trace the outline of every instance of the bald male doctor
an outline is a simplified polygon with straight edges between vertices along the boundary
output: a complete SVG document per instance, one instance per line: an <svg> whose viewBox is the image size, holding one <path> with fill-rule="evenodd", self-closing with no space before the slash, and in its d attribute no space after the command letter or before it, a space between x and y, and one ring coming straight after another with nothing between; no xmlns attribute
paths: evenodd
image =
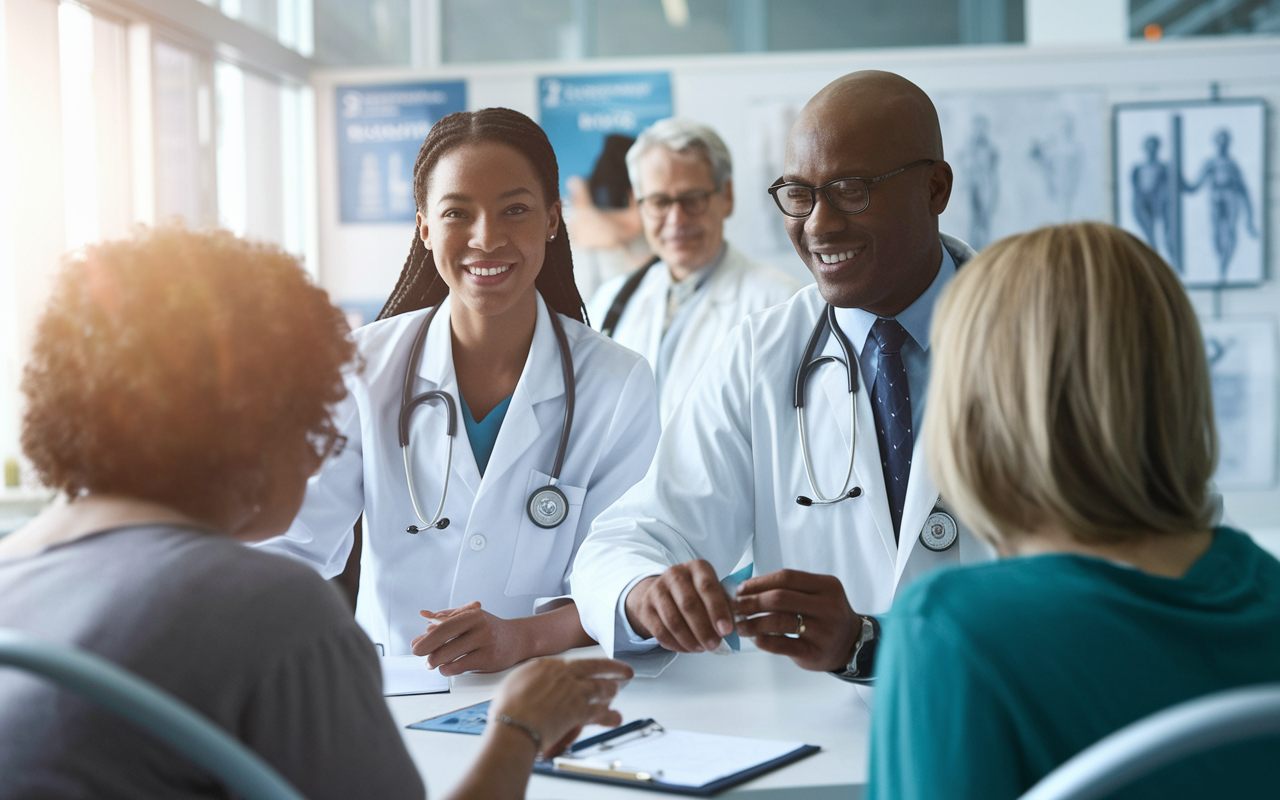
<svg viewBox="0 0 1280 800"><path fill-rule="evenodd" d="M711 127L686 119L672 118L659 121L641 132L625 157L632 186L637 195L645 235L657 258L629 275L616 277L599 288L588 309L591 321L614 340L645 357L653 368L659 392L659 415L664 425L689 390L697 373L728 333L749 314L786 301L801 287L798 281L764 264L752 260L724 239L724 223L734 207L731 153Z"/></svg>
<svg viewBox="0 0 1280 800"><path fill-rule="evenodd" d="M784 304L748 317L709 360L663 431L654 461L645 478L597 518L575 559L570 581L584 627L611 654L712 651L734 629L768 651L788 656L804 669L825 670L855 683L871 679L880 619L899 589L915 577L944 565L989 559L992 551L955 522L925 469L918 432L928 391L930 318L935 301L973 251L961 241L939 233L938 221L953 188L935 109L923 91L899 75L871 71L850 74L825 87L802 109L788 140L784 174L770 190L798 254L817 280ZM755 573L732 598L720 583L746 554L754 555ZM798 383L803 402L804 432L796 404Z"/></svg>

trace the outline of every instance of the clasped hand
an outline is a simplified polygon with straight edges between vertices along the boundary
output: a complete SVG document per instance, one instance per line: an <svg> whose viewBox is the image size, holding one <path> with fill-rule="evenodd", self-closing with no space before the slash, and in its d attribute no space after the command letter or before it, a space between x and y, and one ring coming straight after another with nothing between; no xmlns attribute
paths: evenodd
<svg viewBox="0 0 1280 800"><path fill-rule="evenodd" d="M427 657L427 665L431 668L439 667L440 675L452 676L468 672L494 672L507 669L522 659L522 648L519 643L520 627L516 621L503 619L483 610L479 601L474 601L461 607L439 611L421 610L420 615L430 620L428 630L412 640L411 651L414 655Z"/></svg>
<svg viewBox="0 0 1280 800"><path fill-rule="evenodd" d="M751 637L759 649L789 657L803 669L819 671L840 670L847 664L860 630L860 619L850 605L838 577L785 569L743 581L735 598L729 597L707 560L695 560L673 566L660 575L641 580L626 597L625 608L629 622L639 635L656 639L662 647L677 652L701 652L715 650L723 636L736 629L741 636ZM798 634L803 619L804 632Z"/></svg>

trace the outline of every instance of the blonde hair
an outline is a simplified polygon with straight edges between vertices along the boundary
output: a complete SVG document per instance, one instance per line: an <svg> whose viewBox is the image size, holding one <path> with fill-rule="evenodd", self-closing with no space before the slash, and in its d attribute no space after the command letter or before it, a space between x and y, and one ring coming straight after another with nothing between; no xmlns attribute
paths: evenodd
<svg viewBox="0 0 1280 800"><path fill-rule="evenodd" d="M1075 222L1009 237L990 246L961 269L939 303L932 329L932 377L924 424L929 466L947 502L977 534L997 544L1043 525L1054 525L1081 541L1117 541L1147 532L1184 532L1209 528L1208 484L1218 455L1208 370L1199 324L1179 280L1159 256L1133 236L1111 225Z"/></svg>

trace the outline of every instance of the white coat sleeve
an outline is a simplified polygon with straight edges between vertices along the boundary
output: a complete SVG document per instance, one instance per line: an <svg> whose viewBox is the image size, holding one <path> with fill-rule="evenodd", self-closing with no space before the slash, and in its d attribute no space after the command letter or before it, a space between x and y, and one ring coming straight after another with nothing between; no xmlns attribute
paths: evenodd
<svg viewBox="0 0 1280 800"><path fill-rule="evenodd" d="M721 577L729 575L750 544L755 524L752 434L753 344L748 324L739 325L713 354L663 431L654 460L644 478L597 518L577 555L570 580L584 629L612 656L616 650L617 617L622 591L638 577L660 573L672 565L699 558L707 559Z"/></svg>
<svg viewBox="0 0 1280 800"><path fill-rule="evenodd" d="M648 469L657 445L661 428L659 418L656 386L648 362L637 358L612 413L601 455L589 480L575 538L575 552L589 534L593 520L642 478ZM550 610L568 599L574 560L570 559L563 581L564 596L554 598L540 598L535 606L538 612Z"/></svg>
<svg viewBox="0 0 1280 800"><path fill-rule="evenodd" d="M336 577L345 567L354 543L353 527L364 509L362 437L359 408L348 382L348 395L333 408L332 418L337 429L347 439L341 452L328 458L317 473L309 479L302 507L290 527L283 535L266 540L251 546L309 563L326 579Z"/></svg>

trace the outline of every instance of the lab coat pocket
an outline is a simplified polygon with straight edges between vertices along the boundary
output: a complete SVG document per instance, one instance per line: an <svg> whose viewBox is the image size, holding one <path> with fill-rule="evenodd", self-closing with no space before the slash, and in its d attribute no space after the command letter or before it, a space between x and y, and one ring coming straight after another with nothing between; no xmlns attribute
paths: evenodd
<svg viewBox="0 0 1280 800"><path fill-rule="evenodd" d="M543 528L533 522L523 506L507 585L505 591L506 596L553 596L561 594L563 578L569 565L586 490L559 482L556 487L564 494L569 504L566 517L560 525L554 528ZM531 469L529 480L521 499L525 505L533 492L550 484L550 475Z"/></svg>

